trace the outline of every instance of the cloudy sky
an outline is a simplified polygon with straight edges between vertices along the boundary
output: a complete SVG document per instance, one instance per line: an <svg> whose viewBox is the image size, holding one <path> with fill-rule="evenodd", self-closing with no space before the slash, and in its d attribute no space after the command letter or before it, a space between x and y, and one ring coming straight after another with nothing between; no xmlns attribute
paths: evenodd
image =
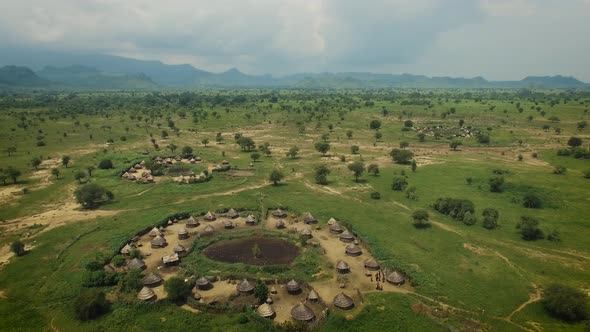
<svg viewBox="0 0 590 332"><path fill-rule="evenodd" d="M520 79L528 75L572 75L590 83L590 0L232 0L50 0L0 1L0 44L78 50L106 53L173 63L188 63L205 70L222 71L234 66L247 73L284 74L298 72L341 71L362 71L474 77L480 75L490 79Z"/></svg>

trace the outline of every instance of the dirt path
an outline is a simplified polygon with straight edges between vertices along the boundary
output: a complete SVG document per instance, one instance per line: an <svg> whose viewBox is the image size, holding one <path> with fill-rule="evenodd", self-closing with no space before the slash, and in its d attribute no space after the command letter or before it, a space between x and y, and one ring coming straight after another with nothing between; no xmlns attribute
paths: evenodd
<svg viewBox="0 0 590 332"><path fill-rule="evenodd" d="M511 321L513 316L520 311L530 304L541 300L542 293L540 288L537 285L533 284L533 289L534 287L535 292L529 295L529 300L528 300L522 304L507 316L506 319Z"/></svg>

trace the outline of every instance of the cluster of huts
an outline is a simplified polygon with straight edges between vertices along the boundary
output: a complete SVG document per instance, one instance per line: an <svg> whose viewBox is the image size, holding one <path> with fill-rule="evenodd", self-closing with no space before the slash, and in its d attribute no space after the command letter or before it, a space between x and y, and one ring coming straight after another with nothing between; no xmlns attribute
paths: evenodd
<svg viewBox="0 0 590 332"><path fill-rule="evenodd" d="M227 160L224 160L221 162L222 163L215 166L214 166L212 170L216 172L222 172L227 171L231 169L231 165L230 164Z"/></svg>
<svg viewBox="0 0 590 332"><path fill-rule="evenodd" d="M139 183L153 183L155 182L154 178L149 170L145 168L145 161L136 164L131 167L125 172L120 176L124 179L131 181L135 181Z"/></svg>
<svg viewBox="0 0 590 332"><path fill-rule="evenodd" d="M160 165L167 166L183 162L183 158L182 157L177 155L178 156L172 157L164 157L166 158L159 157L155 157L153 160L155 163ZM189 163L193 164L202 161L201 157L196 156L194 157L189 158L191 159L186 159Z"/></svg>
<svg viewBox="0 0 590 332"><path fill-rule="evenodd" d="M199 174L182 175L174 179L175 182L179 184L189 184L202 183L208 181L210 178L210 176L204 172L202 172Z"/></svg>
<svg viewBox="0 0 590 332"><path fill-rule="evenodd" d="M420 127L415 127L416 132L423 134L427 136L432 136L451 137L449 136L466 138L470 137L474 137L478 135L480 131L472 130L472 128L462 127L453 127L438 125L418 128Z"/></svg>

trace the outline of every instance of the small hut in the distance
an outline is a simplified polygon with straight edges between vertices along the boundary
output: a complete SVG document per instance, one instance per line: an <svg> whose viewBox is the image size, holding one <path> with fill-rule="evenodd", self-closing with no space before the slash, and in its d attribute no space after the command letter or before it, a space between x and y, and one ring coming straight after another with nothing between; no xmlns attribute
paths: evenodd
<svg viewBox="0 0 590 332"><path fill-rule="evenodd" d="M346 310L351 309L354 307L354 303L353 299L349 296L343 293L340 293L334 297L333 302L334 306Z"/></svg>

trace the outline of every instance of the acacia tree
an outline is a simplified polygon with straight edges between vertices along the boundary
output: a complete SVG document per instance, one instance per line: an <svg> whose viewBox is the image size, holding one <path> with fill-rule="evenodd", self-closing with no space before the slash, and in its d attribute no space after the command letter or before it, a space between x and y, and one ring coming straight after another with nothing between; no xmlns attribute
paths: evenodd
<svg viewBox="0 0 590 332"><path fill-rule="evenodd" d="M20 170L17 169L12 166L9 166L5 171L6 176L12 179L14 184L16 184L18 179L21 175L22 174Z"/></svg>
<svg viewBox="0 0 590 332"><path fill-rule="evenodd" d="M269 177L269 180L274 183L272 184L275 186L277 186L280 181L284 178L284 174L279 170L278 169L274 169L271 173Z"/></svg>
<svg viewBox="0 0 590 332"><path fill-rule="evenodd" d="M31 165L36 171L40 165L41 165L42 161L40 157L36 156L31 159Z"/></svg>
<svg viewBox="0 0 590 332"><path fill-rule="evenodd" d="M372 120L369 125L370 129L375 130L379 130L381 126L381 121L374 119L376 120Z"/></svg>
<svg viewBox="0 0 590 332"><path fill-rule="evenodd" d="M409 150L405 150L394 148L390 153L391 158L392 157L393 161L399 164L408 164L414 156L413 152Z"/></svg>
<svg viewBox="0 0 590 332"><path fill-rule="evenodd" d="M372 173L374 177L375 176L379 175L380 172L379 167L377 164L369 164L367 168L368 173Z"/></svg>
<svg viewBox="0 0 590 332"><path fill-rule="evenodd" d="M56 179L59 179L60 172L58 168L52 168L51 173L54 177L55 176Z"/></svg>
<svg viewBox="0 0 590 332"><path fill-rule="evenodd" d="M209 139L207 138L205 138L201 140L201 142L206 148L209 143Z"/></svg>
<svg viewBox="0 0 590 332"><path fill-rule="evenodd" d="M325 156L326 154L330 149L330 144L327 142L319 142L315 143L315 149L323 155L321 156Z"/></svg>
<svg viewBox="0 0 590 332"><path fill-rule="evenodd" d="M68 155L64 155L62 158L62 165L63 165L67 168L71 160L71 159Z"/></svg>
<svg viewBox="0 0 590 332"><path fill-rule="evenodd" d="M352 155L353 154L358 154L358 153L360 149L358 145L354 145L350 147Z"/></svg>
<svg viewBox="0 0 590 332"><path fill-rule="evenodd" d="M348 130L346 133L347 138L350 139L353 137L353 132L352 130Z"/></svg>
<svg viewBox="0 0 590 332"><path fill-rule="evenodd" d="M582 139L578 137L573 136L571 137L570 137L567 143L570 147L574 148L578 147L582 145Z"/></svg>
<svg viewBox="0 0 590 332"><path fill-rule="evenodd" d="M286 155L292 159L295 159L297 156L299 152L299 148L296 146L292 146L288 151Z"/></svg>
<svg viewBox="0 0 590 332"><path fill-rule="evenodd" d="M331 171L328 167L324 165L321 165L315 168L315 179L317 183L323 185L327 185L328 183L327 175L329 175Z"/></svg>
<svg viewBox="0 0 590 332"><path fill-rule="evenodd" d="M88 209L97 207L101 204L111 200L115 197L112 192L99 185L95 183L89 183L77 189L74 193L77 202L82 205L83 208Z"/></svg>
<svg viewBox="0 0 590 332"><path fill-rule="evenodd" d="M449 145L450 148L454 151L456 151L458 147L462 145L462 142L457 140L453 140Z"/></svg>
<svg viewBox="0 0 590 332"><path fill-rule="evenodd" d="M362 174L365 170L365 164L361 161L356 161L348 165L348 169L353 172L354 178L355 176L355 180L357 183L359 179L362 175Z"/></svg>

